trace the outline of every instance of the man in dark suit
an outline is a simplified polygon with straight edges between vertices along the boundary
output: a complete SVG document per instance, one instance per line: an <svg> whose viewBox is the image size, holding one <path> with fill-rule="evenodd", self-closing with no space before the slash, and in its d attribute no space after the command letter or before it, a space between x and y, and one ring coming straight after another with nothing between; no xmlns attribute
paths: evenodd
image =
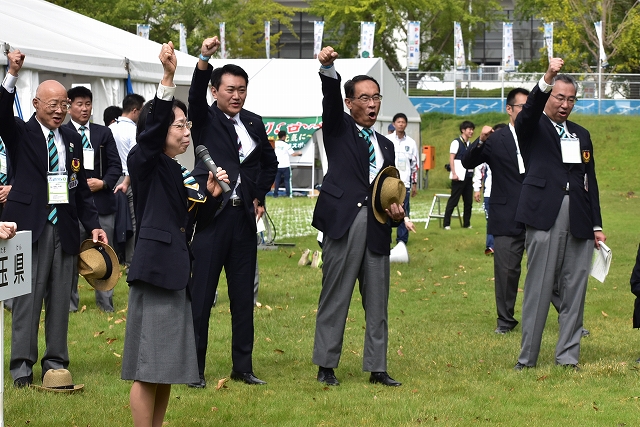
<svg viewBox="0 0 640 427"><path fill-rule="evenodd" d="M483 163L487 163L491 169L492 177L491 195L488 208L488 222L487 233L494 235L494 262L495 294L497 313L497 327L494 333L503 334L509 332L519 323L514 317L514 310L521 271L521 261L523 256L525 243L525 229L524 224L514 221L525 169L514 128L515 119L525 105L529 91L522 88L517 88L510 91L506 100L506 110L510 120L509 125L493 133L493 129L488 126L483 127L481 135L468 149L462 160L463 166L468 169L473 168Z"/></svg>
<svg viewBox="0 0 640 427"><path fill-rule="evenodd" d="M32 230L32 293L15 298L13 302L12 335L10 371L16 387L29 386L33 380L33 367L38 357L38 329L43 300L45 304L45 330L46 350L41 360L43 377L47 370L67 368L69 364L67 338L71 284L80 244L78 219L90 231L93 241L108 242L106 234L100 227L98 216L87 182L81 149L82 141L77 133L61 126L69 106L66 90L58 81L48 80L38 86L33 103L36 112L27 123L13 116L13 107L17 77L24 60L24 54L16 50L8 54L9 69L0 89L0 132L15 167L15 179L2 215L2 220L17 222L18 230Z"/></svg>
<svg viewBox="0 0 640 427"><path fill-rule="evenodd" d="M384 224L377 221L373 214L371 184L380 170L395 163L394 145L390 140L373 130L382 100L378 83L371 76L359 75L346 82L344 103L350 111L350 115L344 112L340 86L341 79L334 66L338 53L328 45L318 54L323 95L323 139L329 165L314 212L312 225L323 233L323 271L322 288L317 311L313 363L319 366L318 381L331 386L340 385L333 370L339 365L346 319L356 279L358 279L366 321L363 370L371 373L370 382L393 386L401 386L387 374L389 266L391 235L390 221ZM392 204L389 213L395 227L405 218L401 204Z"/></svg>
<svg viewBox="0 0 640 427"><path fill-rule="evenodd" d="M603 232L592 144L589 132L581 126L567 120L576 101L577 85L572 77L559 73L564 63L561 58L551 58L548 70L531 92L525 105L515 121L515 127L526 168L515 220L526 224L526 248L528 256L528 270L525 282L522 319L522 342L520 355L514 369L519 370L536 365L550 302L556 288L560 297L559 318L559 334L555 355L556 364L577 370L582 332L584 304L593 249L606 239Z"/></svg>
<svg viewBox="0 0 640 427"><path fill-rule="evenodd" d="M69 114L72 118L65 126L81 135L85 170L87 175L87 183L92 193L95 204L99 214L99 220L102 228L106 233L109 241L114 243L115 205L115 198L113 190L122 173L122 167L116 145L111 130L105 126L89 123L92 111L92 93L87 87L79 86L68 90L68 96L70 103ZM101 310L107 312L114 312L113 301L113 289L108 291L95 290L96 305ZM72 290L69 310L74 312L78 310L79 297L78 290L78 275L73 276ZM80 223L81 242L88 238L88 233Z"/></svg>
<svg viewBox="0 0 640 427"><path fill-rule="evenodd" d="M264 198L273 183L277 169L276 155L268 140L261 117L243 108L247 93L248 77L244 69L232 64L213 70L207 61L220 45L217 37L204 39L189 93L189 118L193 123L192 134L194 146L205 145L216 164L227 171L232 190L225 194L221 208L208 218L199 217L192 245L194 257L191 291L200 380L194 387L205 387L204 373L210 313L214 300L220 273L224 266L227 281L232 321L232 363L231 378L250 384L265 384L253 374L252 355L254 336L253 314L254 284L256 265L256 221L264 212ZM200 160L194 169L194 176L203 186L208 174L206 167ZM211 92L216 101L210 107L205 99L209 78L212 84Z"/></svg>

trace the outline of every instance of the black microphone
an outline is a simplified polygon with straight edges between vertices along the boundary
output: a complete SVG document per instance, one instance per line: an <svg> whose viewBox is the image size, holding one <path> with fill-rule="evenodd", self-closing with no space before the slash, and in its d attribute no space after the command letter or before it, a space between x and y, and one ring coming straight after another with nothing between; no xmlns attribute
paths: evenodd
<svg viewBox="0 0 640 427"><path fill-rule="evenodd" d="M210 155L207 148L202 145L200 145L195 148L195 153L196 157L203 161L208 170L212 172L215 179L220 186L224 193L231 191L231 189L227 183L217 178L217 167Z"/></svg>

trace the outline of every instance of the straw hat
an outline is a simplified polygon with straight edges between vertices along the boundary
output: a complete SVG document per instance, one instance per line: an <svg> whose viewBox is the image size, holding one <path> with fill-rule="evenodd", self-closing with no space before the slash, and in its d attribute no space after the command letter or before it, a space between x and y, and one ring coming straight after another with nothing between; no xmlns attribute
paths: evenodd
<svg viewBox="0 0 640 427"><path fill-rule="evenodd" d="M94 289L101 291L107 291L112 289L116 286L119 276L118 259L114 250L108 245L101 242L93 242L90 238L81 243L80 253L78 257L78 271Z"/></svg>
<svg viewBox="0 0 640 427"><path fill-rule="evenodd" d="M402 205L406 195L406 189L403 182L400 178L399 172L394 166L389 166L379 172L374 181L372 194L373 206L373 212L377 220L383 224L387 222L388 216L385 210L389 208L392 204Z"/></svg>
<svg viewBox="0 0 640 427"><path fill-rule="evenodd" d="M49 369L45 374L42 381L42 386L32 385L32 387L42 391L50 391L60 393L71 393L82 390L85 384L73 385L72 377L70 373L67 369Z"/></svg>

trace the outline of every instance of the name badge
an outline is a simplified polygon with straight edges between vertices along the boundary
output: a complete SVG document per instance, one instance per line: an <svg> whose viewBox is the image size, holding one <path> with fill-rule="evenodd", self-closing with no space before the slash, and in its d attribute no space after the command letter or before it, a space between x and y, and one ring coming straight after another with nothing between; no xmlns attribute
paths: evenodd
<svg viewBox="0 0 640 427"><path fill-rule="evenodd" d="M580 148L580 143L578 138L561 138L561 148L563 163L572 164L582 163L581 153Z"/></svg>
<svg viewBox="0 0 640 427"><path fill-rule="evenodd" d="M94 150L91 148L89 149L83 149L83 156L84 166L85 170L94 170L94 164L95 154Z"/></svg>
<svg viewBox="0 0 640 427"><path fill-rule="evenodd" d="M6 153L0 153L0 173L7 175L7 158Z"/></svg>
<svg viewBox="0 0 640 427"><path fill-rule="evenodd" d="M48 204L64 204L69 203L68 181L68 177L65 172L49 172L47 177L48 183Z"/></svg>

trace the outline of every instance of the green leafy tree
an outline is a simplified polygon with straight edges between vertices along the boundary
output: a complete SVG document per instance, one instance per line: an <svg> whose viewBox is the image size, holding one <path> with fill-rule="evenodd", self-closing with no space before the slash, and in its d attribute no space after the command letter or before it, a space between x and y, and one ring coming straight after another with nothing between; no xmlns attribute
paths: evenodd
<svg viewBox="0 0 640 427"><path fill-rule="evenodd" d="M593 22L603 21L603 42L609 65L607 72L640 72L640 47L638 43L640 35L640 18L638 2L634 0L569 0L561 2L549 2L545 0L517 0L516 7L520 17L527 19L531 17L543 19L547 22L554 22L554 55L565 60L565 71L570 72L598 72L599 45ZM546 49L539 62L526 67L532 70L541 71L547 67Z"/></svg>
<svg viewBox="0 0 640 427"><path fill-rule="evenodd" d="M461 22L464 40L472 40L478 23L489 23L497 10L501 10L499 2L494 0L476 1L470 5L470 0L400 0L392 2L381 0L310 0L310 13L325 18L325 44L331 45L344 57L357 57L360 34L360 21L376 21L376 32L374 44L374 55L383 58L389 67L396 70L404 68L407 64L399 64L396 53L397 45L406 46L408 21L421 21L421 44L420 48L423 53L420 70L438 70L445 66L451 65L453 54L453 21Z"/></svg>
<svg viewBox="0 0 640 427"><path fill-rule="evenodd" d="M278 22L288 28L291 33L295 35L291 19L297 10L282 5L272 0L230 0L216 10L215 14L211 15L212 19L205 23L201 30L204 36L219 35L219 22L225 22L226 30L226 42L227 56L235 58L264 58L266 54L264 31L264 21L271 21L273 31L274 23ZM282 32L271 33L270 51L271 57L277 52L276 47Z"/></svg>
<svg viewBox="0 0 640 427"><path fill-rule="evenodd" d="M181 23L186 27L188 52L194 55L198 55L203 38L219 34L219 22L226 22L227 56L233 58L265 58L264 21L280 22L294 34L291 18L295 13L295 9L286 7L272 0L116 0L109 1L99 0L49 0L50 2L130 32L135 33L137 24L150 24L150 39L160 43L172 40L177 45L179 34L176 24ZM271 35L271 54L276 53L276 48L281 32Z"/></svg>

